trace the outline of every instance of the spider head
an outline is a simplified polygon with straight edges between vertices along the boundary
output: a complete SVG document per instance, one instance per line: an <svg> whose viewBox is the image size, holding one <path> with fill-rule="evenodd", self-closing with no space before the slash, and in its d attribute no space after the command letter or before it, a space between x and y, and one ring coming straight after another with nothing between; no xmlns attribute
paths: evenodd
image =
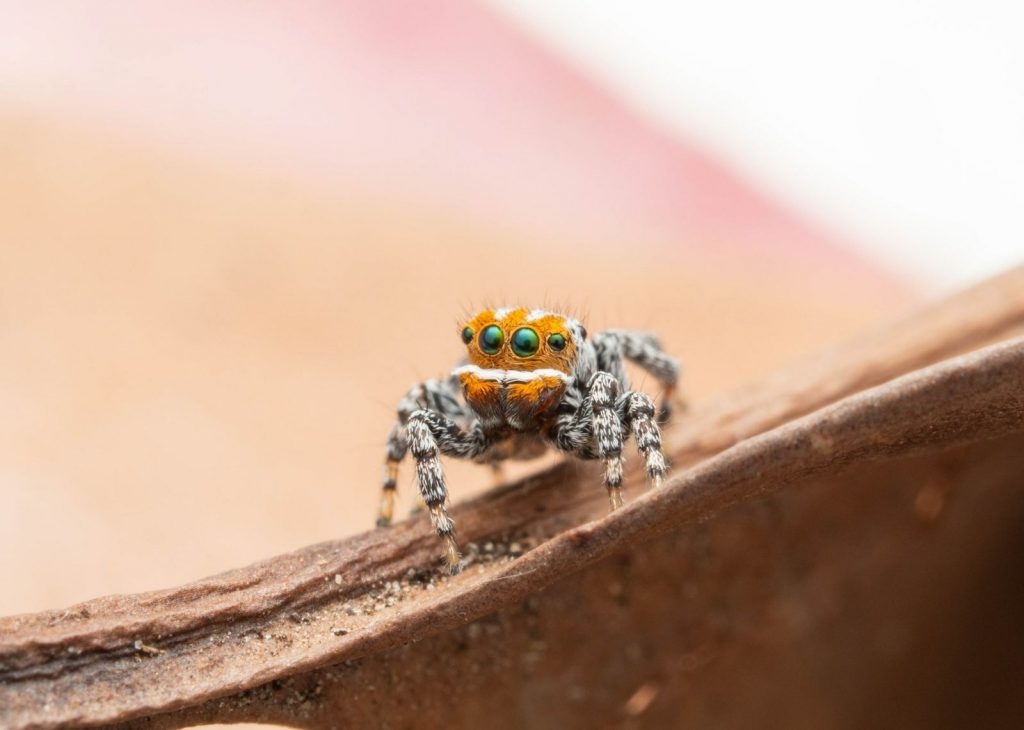
<svg viewBox="0 0 1024 730"><path fill-rule="evenodd" d="M586 337L584 328L574 319L544 310L531 310L524 308L505 308L481 311L463 324L459 334L467 348L469 362L480 368L501 370L524 371L551 369L568 375L572 373L579 343Z"/></svg>

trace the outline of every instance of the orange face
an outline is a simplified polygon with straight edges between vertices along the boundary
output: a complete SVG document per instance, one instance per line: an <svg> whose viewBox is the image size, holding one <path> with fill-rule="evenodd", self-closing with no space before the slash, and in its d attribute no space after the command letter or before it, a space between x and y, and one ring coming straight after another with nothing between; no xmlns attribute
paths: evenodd
<svg viewBox="0 0 1024 730"><path fill-rule="evenodd" d="M577 350L571 320L561 315L540 310L529 310L525 308L510 309L486 310L478 313L463 326L462 337L467 347L469 360L472 364L484 369L529 371L548 368L570 375Z"/></svg>
<svg viewBox="0 0 1024 730"><path fill-rule="evenodd" d="M542 417L561 400L570 378L577 353L576 337L580 329L578 324L564 316L544 311L520 308L481 311L470 319L462 328L462 338L467 347L470 364L456 369L467 401L483 419L494 422L505 422L515 427L522 427Z"/></svg>

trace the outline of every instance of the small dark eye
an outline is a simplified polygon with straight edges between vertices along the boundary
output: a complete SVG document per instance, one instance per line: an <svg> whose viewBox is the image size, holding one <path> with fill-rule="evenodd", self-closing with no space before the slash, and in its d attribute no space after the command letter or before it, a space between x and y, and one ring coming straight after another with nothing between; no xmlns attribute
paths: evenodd
<svg viewBox="0 0 1024 730"><path fill-rule="evenodd" d="M520 328L513 333L511 340L511 346L514 353L521 357L527 357L537 352L540 342L539 337L533 329L527 328Z"/></svg>
<svg viewBox="0 0 1024 730"><path fill-rule="evenodd" d="M469 327L465 327L462 331L461 336L464 343L467 344L473 339L474 331Z"/></svg>
<svg viewBox="0 0 1024 730"><path fill-rule="evenodd" d="M479 337L479 347L484 353L492 355L496 354L501 348L504 342L504 334L500 327L496 325L489 325L482 330Z"/></svg>
<svg viewBox="0 0 1024 730"><path fill-rule="evenodd" d="M549 336L547 341L549 346L552 350L559 351L563 350L566 345L566 339L562 334L554 333Z"/></svg>

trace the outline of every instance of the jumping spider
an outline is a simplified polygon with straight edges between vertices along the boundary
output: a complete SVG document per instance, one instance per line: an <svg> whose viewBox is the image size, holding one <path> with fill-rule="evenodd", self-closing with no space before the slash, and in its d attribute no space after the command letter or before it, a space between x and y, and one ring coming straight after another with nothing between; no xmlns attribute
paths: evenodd
<svg viewBox="0 0 1024 730"><path fill-rule="evenodd" d="M646 332L613 330L595 334L591 339L579 321L553 312L516 308L479 311L460 330L469 355L445 380L431 379L413 387L398 403L398 419L387 440L387 458L378 526L391 524L399 463L409 449L415 459L419 488L434 526L445 547L445 559L452 575L462 569L453 523L446 510L447 491L439 454L468 459L496 467L501 460L533 458L551 447L583 459L601 459L612 511L622 506L623 443L633 433L652 486L659 487L667 471L653 402L646 393L630 390L624 360L631 360L655 377L665 389L659 418L666 421L680 369L678 361L663 352L655 335Z"/></svg>

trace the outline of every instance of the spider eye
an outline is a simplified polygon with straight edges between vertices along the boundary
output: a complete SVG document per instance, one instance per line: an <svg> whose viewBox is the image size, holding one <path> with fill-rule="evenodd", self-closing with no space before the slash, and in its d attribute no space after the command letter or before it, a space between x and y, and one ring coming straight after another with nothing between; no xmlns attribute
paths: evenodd
<svg viewBox="0 0 1024 730"><path fill-rule="evenodd" d="M479 346L482 351L487 354L492 355L496 354L501 348L504 342L504 334L501 328L496 325L489 325L482 330L479 337Z"/></svg>
<svg viewBox="0 0 1024 730"><path fill-rule="evenodd" d="M555 333L548 336L548 344L551 349L557 351L562 351L566 345L566 338L561 334Z"/></svg>
<svg viewBox="0 0 1024 730"><path fill-rule="evenodd" d="M472 340L474 334L473 329L467 326L462 331L461 336L464 343L467 344Z"/></svg>
<svg viewBox="0 0 1024 730"><path fill-rule="evenodd" d="M527 357L537 352L540 343L538 334L532 329L528 328L520 328L513 333L511 340L511 346L514 353L521 357Z"/></svg>

